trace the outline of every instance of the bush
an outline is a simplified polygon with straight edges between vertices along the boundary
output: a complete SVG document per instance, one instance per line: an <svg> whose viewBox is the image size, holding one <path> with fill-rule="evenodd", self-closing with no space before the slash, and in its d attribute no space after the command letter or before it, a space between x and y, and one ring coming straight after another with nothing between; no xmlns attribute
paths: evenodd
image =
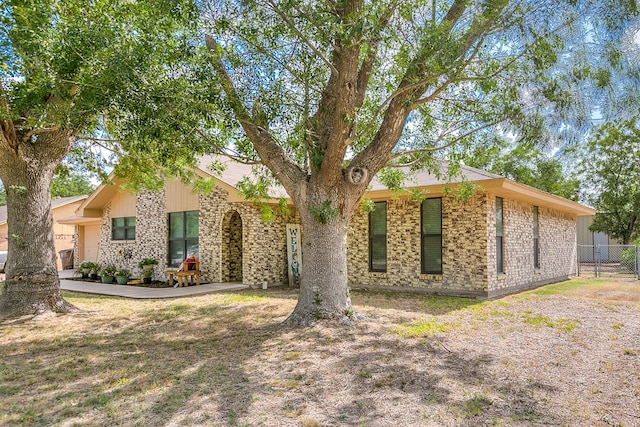
<svg viewBox="0 0 640 427"><path fill-rule="evenodd" d="M633 266L636 264L638 255L637 250L640 245L640 239L638 239L632 243L637 247L623 250L621 253L621 262L629 266Z"/></svg>
<svg viewBox="0 0 640 427"><path fill-rule="evenodd" d="M138 263L138 267L141 267L145 265L158 265L158 260L154 258L144 258L143 260Z"/></svg>

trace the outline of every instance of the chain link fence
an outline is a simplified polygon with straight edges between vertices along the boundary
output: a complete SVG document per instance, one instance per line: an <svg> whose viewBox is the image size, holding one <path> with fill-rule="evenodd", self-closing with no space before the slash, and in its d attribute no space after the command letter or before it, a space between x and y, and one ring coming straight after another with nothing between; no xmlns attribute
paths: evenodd
<svg viewBox="0 0 640 427"><path fill-rule="evenodd" d="M640 269L640 247L632 245L578 245L578 275L592 275L596 277L609 276L634 276L639 279Z"/></svg>

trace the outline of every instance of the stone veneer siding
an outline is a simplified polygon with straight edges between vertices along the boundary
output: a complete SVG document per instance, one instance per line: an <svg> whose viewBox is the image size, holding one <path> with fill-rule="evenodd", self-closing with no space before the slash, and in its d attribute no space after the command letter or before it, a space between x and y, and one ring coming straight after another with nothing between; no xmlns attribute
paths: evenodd
<svg viewBox="0 0 640 427"><path fill-rule="evenodd" d="M348 263L350 286L355 287L389 287L399 289L419 289L438 293L482 296L487 285L487 272L486 209L487 199L484 194L478 194L466 201L457 201L450 197L443 197L442 206L443 274L421 274L421 235L420 202L405 199L387 200L387 271L383 273L369 272L368 255L368 213L356 212L351 220L348 241Z"/></svg>
<svg viewBox="0 0 640 427"><path fill-rule="evenodd" d="M229 277L228 266L223 266L223 248L231 248L232 255L237 256L238 248L242 247L242 260L231 260L237 265L242 265L242 283L253 286L259 286L266 282L270 284L278 284L286 282L287 264L285 227L287 220L277 215L272 222L265 224L261 219L259 210L253 205L241 203L227 203L227 192L217 188L209 194L200 196L199 227L199 247L202 277L204 281L219 282ZM165 270L167 266L168 244L166 197L164 191L154 193L149 192L140 194L136 197L136 241L111 241L111 224L110 205L105 206L101 222L100 243L98 261L101 265L111 264L130 269L135 277L140 277L140 270L136 265L141 259L152 257L159 260L159 265L155 267L154 279L167 280ZM223 229L225 214L229 219L234 211L238 213L240 221L235 220L236 226L242 225L241 234L237 228L233 233ZM242 240L241 245L229 244L240 235Z"/></svg>
<svg viewBox="0 0 640 427"><path fill-rule="evenodd" d="M163 192L143 192L136 197L136 237L135 241L125 240L112 240L111 204L104 207L100 227L100 241L98 251L98 263L102 266L112 264L119 268L128 268L132 273L132 277L141 277L140 268L136 265L144 258L157 258L160 264L154 268L154 278L159 279L165 279L164 272L166 266L167 250L167 230L166 199Z"/></svg>
<svg viewBox="0 0 640 427"><path fill-rule="evenodd" d="M539 208L539 224L540 268L534 268L533 239L533 204L503 197L503 211L504 227L503 234L504 256L504 274L497 274L495 246L495 196L490 196L489 202L487 234L490 250L488 254L489 268L489 286L487 294L491 297L514 292L569 278L577 273L576 218L571 215L542 207Z"/></svg>
<svg viewBox="0 0 640 427"><path fill-rule="evenodd" d="M266 282L270 284L279 284L287 281L286 237L285 231L287 220L278 215L269 223L263 223L259 210L251 204L227 202L227 195L224 190L217 188L209 194L200 196L200 248L201 266L206 281L223 282L229 277L230 271L225 261L238 251L238 245L233 245L233 238L237 238L239 232L230 233L228 229L229 221L234 211L240 215L242 243L242 283L253 286L259 286ZM239 264L237 260L232 262Z"/></svg>

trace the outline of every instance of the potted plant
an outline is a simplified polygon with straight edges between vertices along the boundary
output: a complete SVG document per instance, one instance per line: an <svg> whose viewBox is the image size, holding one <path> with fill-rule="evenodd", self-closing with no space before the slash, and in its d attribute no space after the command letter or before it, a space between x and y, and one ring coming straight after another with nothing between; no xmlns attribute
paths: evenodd
<svg viewBox="0 0 640 427"><path fill-rule="evenodd" d="M86 279L87 278L88 278L94 263L89 261L84 261L79 265L79 270L82 274L82 278Z"/></svg>
<svg viewBox="0 0 640 427"><path fill-rule="evenodd" d="M148 284L150 284L151 283L151 279L153 274L153 270L151 269L146 269L148 270L143 270L143 283Z"/></svg>
<svg viewBox="0 0 640 427"><path fill-rule="evenodd" d="M119 285L126 285L130 276L130 271L126 269L122 268L115 272L115 276L116 280Z"/></svg>
<svg viewBox="0 0 640 427"><path fill-rule="evenodd" d="M154 258L144 258L143 260L138 263L138 266L144 270L152 270L155 265L158 265L158 260Z"/></svg>
<svg viewBox="0 0 640 427"><path fill-rule="evenodd" d="M112 265L108 265L103 268L102 268L100 272L102 283L110 283L112 282L116 272L116 267Z"/></svg>
<svg viewBox="0 0 640 427"><path fill-rule="evenodd" d="M99 264L95 263L90 263L90 271L89 278L94 280L98 278L98 273L101 269Z"/></svg>

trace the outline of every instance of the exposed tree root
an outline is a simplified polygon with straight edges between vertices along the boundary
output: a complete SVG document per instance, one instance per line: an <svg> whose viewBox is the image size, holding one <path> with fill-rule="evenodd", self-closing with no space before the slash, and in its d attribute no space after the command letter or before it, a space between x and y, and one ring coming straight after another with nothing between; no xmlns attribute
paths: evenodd
<svg viewBox="0 0 640 427"><path fill-rule="evenodd" d="M315 326L318 323L324 322L335 323L346 326L354 326L354 323L368 320L367 316L351 311L347 313L342 312L326 313L311 312L303 313L296 310L284 321L284 325L294 328L302 328Z"/></svg>
<svg viewBox="0 0 640 427"><path fill-rule="evenodd" d="M56 292L39 299L30 301L18 300L17 301L9 297L6 293L0 296L0 320L17 318L25 316L29 316L33 318L37 317L39 318L51 314L55 315L73 313L82 311L62 298L59 292Z"/></svg>

